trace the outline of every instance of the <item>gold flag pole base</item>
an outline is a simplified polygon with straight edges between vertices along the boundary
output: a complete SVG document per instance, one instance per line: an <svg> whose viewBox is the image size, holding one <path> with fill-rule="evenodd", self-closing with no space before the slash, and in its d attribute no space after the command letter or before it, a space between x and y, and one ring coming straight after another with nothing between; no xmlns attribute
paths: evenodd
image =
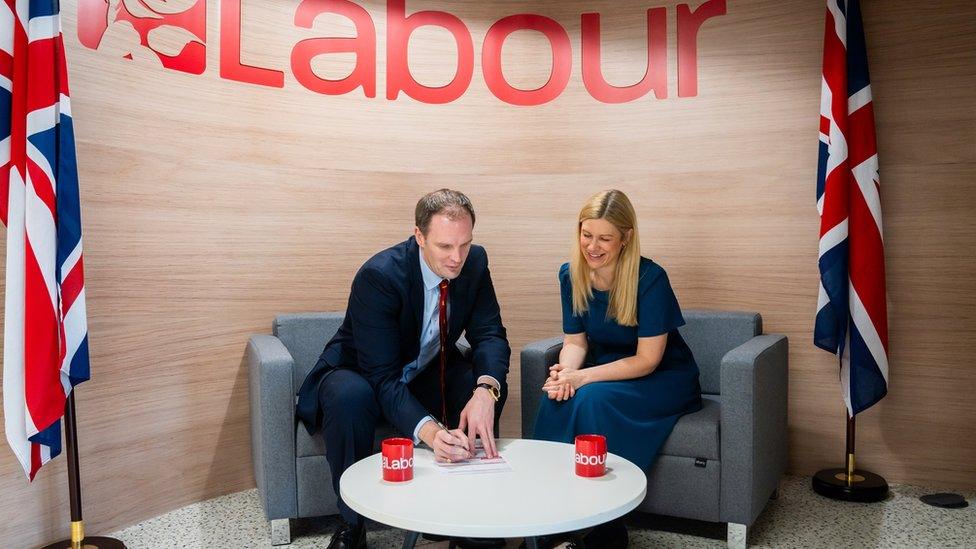
<svg viewBox="0 0 976 549"><path fill-rule="evenodd" d="M82 503L80 483L80 469L78 452L76 416L75 409L75 395L76 389L69 394L65 404L65 414L64 419L69 491L71 538L46 545L42 549L127 549L121 541L110 537L86 536L82 514Z"/></svg>
<svg viewBox="0 0 976 549"><path fill-rule="evenodd" d="M108 537L93 536L89 536L84 538L78 543L68 540L64 540L44 546L43 549L125 549L126 546L120 541L116 539Z"/></svg>
<svg viewBox="0 0 976 549"><path fill-rule="evenodd" d="M856 469L854 449L855 445L855 422L854 417L848 416L846 438L846 468L831 468L818 471L812 478L812 487L815 492L825 497L837 500L861 502L877 502L886 499L889 490L888 485L884 478L872 472Z"/></svg>
<svg viewBox="0 0 976 549"><path fill-rule="evenodd" d="M44 546L43 549L126 549L126 546L120 541L116 539L107 537L91 536L86 537L84 533L84 525L82 520L71 522L71 539L63 540Z"/></svg>
<svg viewBox="0 0 976 549"><path fill-rule="evenodd" d="M877 502L886 499L889 491L888 485L884 478L871 472L857 469L853 471L851 482L847 481L848 472L846 468L831 468L818 471L813 477L812 486L815 492L823 496L837 500L860 502Z"/></svg>

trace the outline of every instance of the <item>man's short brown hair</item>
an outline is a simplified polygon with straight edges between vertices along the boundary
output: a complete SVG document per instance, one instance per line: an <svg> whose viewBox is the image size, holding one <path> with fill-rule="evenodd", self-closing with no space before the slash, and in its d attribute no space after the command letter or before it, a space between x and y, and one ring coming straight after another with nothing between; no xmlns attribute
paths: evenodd
<svg viewBox="0 0 976 549"><path fill-rule="evenodd" d="M415 211L415 223L422 233L426 236L432 217L437 214L445 215L453 221L466 215L470 217L473 226L475 222L475 213L471 202L466 195L458 191L443 188L424 195L418 202Z"/></svg>

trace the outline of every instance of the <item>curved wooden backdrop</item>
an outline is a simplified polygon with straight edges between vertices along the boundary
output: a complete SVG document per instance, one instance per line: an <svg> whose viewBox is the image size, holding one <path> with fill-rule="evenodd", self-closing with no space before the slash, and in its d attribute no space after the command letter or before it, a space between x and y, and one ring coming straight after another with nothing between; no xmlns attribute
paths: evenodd
<svg viewBox="0 0 976 549"><path fill-rule="evenodd" d="M154 66L147 51L122 60L126 34L117 28L99 51L84 47L77 36L77 0L62 2L80 168L93 376L78 392L83 482L89 533L105 532L207 498L253 487L249 450L247 373L240 361L249 335L268 332L275 313L343 309L353 273L370 254L410 235L414 202L424 192L447 185L467 192L479 211L475 239L487 248L513 350L512 393L501 424L504 436L519 436L518 351L529 341L557 334L560 328L556 270L568 251L575 213L588 194L612 186L627 191L639 210L644 253L667 267L682 306L758 310L768 331L790 336L790 469L799 475L842 463L844 418L834 358L811 345L811 326L817 291L817 217L814 200L824 4L819 1L728 1L728 14L705 21L698 38L698 95L679 99L676 87L676 3L656 0L451 2L411 0L406 10L446 9L464 21L474 37L474 77L462 98L445 106L385 98L386 4L360 1L378 29L377 98L367 99L360 89L339 97L316 94L300 86L288 64L292 45L302 38L354 35L349 19L323 14L309 30L293 26L294 0L244 2L242 56L247 64L284 70L284 88L270 88L219 78L220 2L207 5L206 70L199 76ZM974 283L976 144L976 47L971 27L976 8L964 1L923 3L863 1L879 134L890 308L890 396L859 418L858 462L896 482L975 488L976 290ZM573 49L573 69L567 88L555 101L536 107L509 106L491 95L482 76L480 52L487 27L503 16L529 12L554 18L568 30ZM0 452L0 539L5 547L38 544L68 535L65 459L52 462L30 486L6 446ZM668 7L668 98L608 105L587 95L580 74L580 13L601 12L606 78L620 85L636 82L644 72L646 9ZM547 82L551 54L542 34L518 30L503 47L503 72L513 85L528 89ZM447 30L427 26L414 33L409 47L411 71L426 85L444 85L453 78L456 49ZM319 57L312 66L323 76L340 79L354 68L351 53Z"/></svg>

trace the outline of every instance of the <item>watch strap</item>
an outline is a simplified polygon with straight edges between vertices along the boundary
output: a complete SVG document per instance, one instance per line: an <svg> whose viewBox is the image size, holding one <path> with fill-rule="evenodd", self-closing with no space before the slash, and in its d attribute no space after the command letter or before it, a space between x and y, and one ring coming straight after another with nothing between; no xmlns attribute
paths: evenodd
<svg viewBox="0 0 976 549"><path fill-rule="evenodd" d="M475 390L478 388L485 388L488 392L491 397L497 402L500 397L500 390L490 383L483 382L476 385Z"/></svg>

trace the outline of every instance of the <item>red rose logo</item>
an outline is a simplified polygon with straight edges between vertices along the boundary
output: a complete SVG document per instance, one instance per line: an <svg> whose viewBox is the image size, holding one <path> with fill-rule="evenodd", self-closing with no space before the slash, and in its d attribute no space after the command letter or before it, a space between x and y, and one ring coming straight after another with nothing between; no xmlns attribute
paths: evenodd
<svg viewBox="0 0 976 549"><path fill-rule="evenodd" d="M78 34L80 42L88 48L107 51L124 58L163 66L167 68L193 74L202 74L206 67L206 0L79 0L78 13Z"/></svg>

